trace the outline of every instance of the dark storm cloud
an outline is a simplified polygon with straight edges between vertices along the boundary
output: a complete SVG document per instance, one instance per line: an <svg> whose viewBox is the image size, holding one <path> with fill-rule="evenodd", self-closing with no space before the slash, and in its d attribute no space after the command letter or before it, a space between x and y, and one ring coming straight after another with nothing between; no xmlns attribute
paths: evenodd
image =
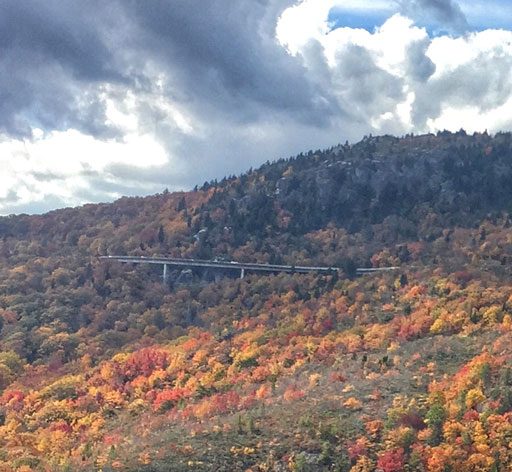
<svg viewBox="0 0 512 472"><path fill-rule="evenodd" d="M69 68L74 76L79 79L94 80L119 78L118 74L107 66L113 61L112 55L99 36L94 23L92 15L96 15L101 4L90 0L86 2L65 2L47 1L43 2L27 0L22 2L1 2L0 7L0 46L4 52L13 49L22 50L25 54L30 54L31 58L21 58L20 62L26 63L28 59L44 58L46 60L54 60L63 66ZM83 7L88 4L88 8Z"/></svg>
<svg viewBox="0 0 512 472"><path fill-rule="evenodd" d="M168 69L174 86L169 92L175 98L187 101L208 112L218 113L223 111L233 121L252 121L269 108L294 113L297 119L322 126L337 111L334 100L330 100L329 92L316 89L306 77L306 71L299 60L289 56L274 38L277 16L284 7L292 2L209 0L177 0L171 4L167 1L155 0L151 2L129 1L124 3L130 17L135 19L140 29L139 46L157 57ZM270 10L276 14L269 15Z"/></svg>
<svg viewBox="0 0 512 472"><path fill-rule="evenodd" d="M116 58L111 48L107 45L106 26L99 17L109 13L102 2L93 0L64 2L52 0L42 2L33 0L22 1L0 1L0 130L13 136L29 136L31 127L36 126L50 130L75 127L95 135L109 134L104 124L104 109L97 96L90 92L91 84L102 82L126 83L128 79L117 67Z"/></svg>
<svg viewBox="0 0 512 472"><path fill-rule="evenodd" d="M427 23L435 22L444 27L460 33L468 30L469 26L466 18L462 10L456 1L452 0L396 0L404 14L413 18L422 18L427 20Z"/></svg>
<svg viewBox="0 0 512 472"><path fill-rule="evenodd" d="M30 136L31 126L49 130L75 128L99 138L114 137L116 130L106 125L105 104L98 92L98 86L104 84L119 84L136 91L151 91L155 86L155 78L146 72L146 65L150 63L168 74L165 93L169 98L190 108L193 113L225 120L235 123L248 123L256 121L270 109L284 111L294 115L294 119L323 127L339 110L327 91L317 89L307 78L301 61L289 56L273 37L277 17L293 0L244 0L233 2L229 0L123 1L102 2L98 0L72 1L51 0L46 2L8 0L0 3L0 130L12 136Z"/></svg>

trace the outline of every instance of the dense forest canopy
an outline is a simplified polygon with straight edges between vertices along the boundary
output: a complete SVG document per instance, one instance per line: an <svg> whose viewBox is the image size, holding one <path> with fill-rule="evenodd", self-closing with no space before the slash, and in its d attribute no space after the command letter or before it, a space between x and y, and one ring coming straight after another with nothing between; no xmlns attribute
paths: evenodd
<svg viewBox="0 0 512 472"><path fill-rule="evenodd" d="M512 141L510 133L468 135L464 131L416 136L378 136L270 163L244 174L206 183L190 192L168 193L54 211L44 215L0 217L0 470L295 470L384 471L505 470L512 462L509 444L512 433L512 268ZM343 270L332 276L290 274L217 278L201 272L176 272L167 286L156 268L105 262L96 256L113 255L188 257L338 267ZM355 267L381 267L400 266L399 272L355 277Z"/></svg>

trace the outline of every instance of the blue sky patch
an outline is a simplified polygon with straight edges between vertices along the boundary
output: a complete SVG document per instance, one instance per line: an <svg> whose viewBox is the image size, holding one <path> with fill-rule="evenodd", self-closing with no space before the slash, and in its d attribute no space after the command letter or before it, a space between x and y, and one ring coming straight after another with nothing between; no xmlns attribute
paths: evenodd
<svg viewBox="0 0 512 472"><path fill-rule="evenodd" d="M374 12L362 11L354 11L344 10L337 8L333 8L329 13L328 20L332 30L344 27L355 28L361 28L373 33L376 28L381 26L390 16L387 12L378 11Z"/></svg>
<svg viewBox="0 0 512 472"><path fill-rule="evenodd" d="M477 32L489 29L503 29L508 30L512 29L512 4L503 0L490 0L484 9L478 1L470 5L466 2L461 2L461 8L466 17L469 27L469 31ZM394 14L399 12L399 8L392 8L390 3L390 8L373 10L364 8L355 10L342 7L334 7L329 13L328 20L332 30L343 27L364 29L372 33ZM431 37L455 33L445 24L441 24L426 11L419 17L413 18L417 26L425 28Z"/></svg>

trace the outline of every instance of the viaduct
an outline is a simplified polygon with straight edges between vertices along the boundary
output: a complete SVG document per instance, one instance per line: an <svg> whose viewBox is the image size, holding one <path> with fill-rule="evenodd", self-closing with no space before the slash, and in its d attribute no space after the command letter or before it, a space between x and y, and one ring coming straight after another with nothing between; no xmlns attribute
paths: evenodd
<svg viewBox="0 0 512 472"><path fill-rule="evenodd" d="M329 275L342 270L336 267L288 265L265 264L259 263L248 263L232 261L178 258L131 256L108 255L110 256L99 256L99 259L106 260L117 261L122 263L139 264L150 264L162 266L164 283L168 281L169 271L169 267L200 268L206 268L219 269L229 271L239 271L240 278L244 278L246 272L277 273L312 273ZM357 268L355 272L359 275L376 272L397 270L400 267L386 267L384 268Z"/></svg>

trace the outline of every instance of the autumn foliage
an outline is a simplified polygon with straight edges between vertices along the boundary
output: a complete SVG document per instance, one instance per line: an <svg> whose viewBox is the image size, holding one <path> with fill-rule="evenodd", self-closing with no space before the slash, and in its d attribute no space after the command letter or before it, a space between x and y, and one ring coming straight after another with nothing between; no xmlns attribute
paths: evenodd
<svg viewBox="0 0 512 472"><path fill-rule="evenodd" d="M172 193L54 212L47 215L0 218L0 471L140 470L367 471L505 471L511 467L512 409L512 240L507 189L480 179L481 190L468 187L480 174L497 179L511 153L510 137L460 134L403 138L368 138L355 147L345 146L284 161L186 193ZM333 275L260 274L220 274L176 271L166 287L155 267L124 265L97 260L99 254L160 255L339 267ZM399 266L398 270L356 277L355 268ZM414 180L420 165L432 188ZM388 154L396 172L389 174L381 164ZM419 149L420 163L412 161L411 148Z"/></svg>

